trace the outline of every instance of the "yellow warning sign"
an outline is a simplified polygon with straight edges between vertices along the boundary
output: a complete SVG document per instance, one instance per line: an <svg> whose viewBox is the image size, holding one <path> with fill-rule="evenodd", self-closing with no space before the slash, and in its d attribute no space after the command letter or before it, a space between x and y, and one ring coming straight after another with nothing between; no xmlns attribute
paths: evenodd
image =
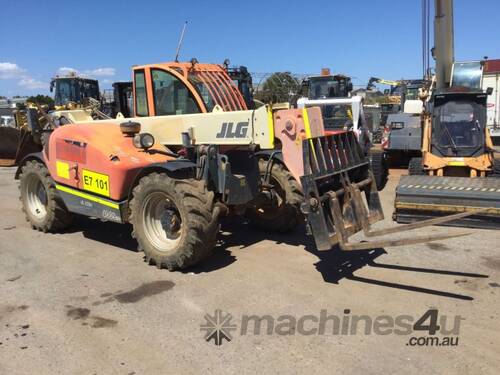
<svg viewBox="0 0 500 375"><path fill-rule="evenodd" d="M65 179L69 179L69 164L65 162L57 161L56 162L56 170L57 176Z"/></svg>

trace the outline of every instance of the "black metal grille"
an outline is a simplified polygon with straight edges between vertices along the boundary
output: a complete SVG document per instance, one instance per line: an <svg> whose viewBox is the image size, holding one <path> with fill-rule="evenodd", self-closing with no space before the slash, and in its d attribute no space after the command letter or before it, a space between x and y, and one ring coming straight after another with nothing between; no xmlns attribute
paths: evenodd
<svg viewBox="0 0 500 375"><path fill-rule="evenodd" d="M334 243L347 243L347 238L365 225L376 221L383 217L377 191L370 168L370 163L359 144L353 131L340 133L303 140L304 175L300 178L305 198L302 210L306 214L309 227L315 239L316 245L319 250L330 249ZM365 193L367 207L360 211L360 207L365 205L361 197L361 193Z"/></svg>
<svg viewBox="0 0 500 375"><path fill-rule="evenodd" d="M303 140L304 172L305 175L311 174L316 177L328 175L333 175L358 167L367 161L363 152L353 132L344 132L339 134L317 137Z"/></svg>

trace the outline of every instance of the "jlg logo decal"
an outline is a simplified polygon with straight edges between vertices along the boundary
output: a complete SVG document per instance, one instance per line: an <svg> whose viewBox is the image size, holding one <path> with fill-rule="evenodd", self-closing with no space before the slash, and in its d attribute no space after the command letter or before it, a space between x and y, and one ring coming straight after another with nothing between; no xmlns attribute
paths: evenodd
<svg viewBox="0 0 500 375"><path fill-rule="evenodd" d="M216 138L246 138L248 129L249 122L241 122L237 123L234 129L234 122L224 122L221 129L219 133L216 134Z"/></svg>

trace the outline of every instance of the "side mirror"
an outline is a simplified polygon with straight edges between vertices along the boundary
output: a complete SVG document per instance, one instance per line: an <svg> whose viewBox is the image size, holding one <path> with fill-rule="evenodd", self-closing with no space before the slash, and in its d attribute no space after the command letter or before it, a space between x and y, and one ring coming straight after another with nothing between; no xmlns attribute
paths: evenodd
<svg viewBox="0 0 500 375"><path fill-rule="evenodd" d="M493 91L493 87L488 87L486 91L487 96L488 95L492 95Z"/></svg>

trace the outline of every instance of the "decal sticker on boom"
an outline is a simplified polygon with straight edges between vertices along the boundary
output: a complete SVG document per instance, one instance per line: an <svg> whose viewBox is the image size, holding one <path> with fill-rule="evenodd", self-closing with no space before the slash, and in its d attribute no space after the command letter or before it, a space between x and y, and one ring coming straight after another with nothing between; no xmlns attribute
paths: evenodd
<svg viewBox="0 0 500 375"><path fill-rule="evenodd" d="M110 193L109 192L109 176L104 174L99 173L87 170L84 169L82 173L83 183L83 189L97 194L109 197Z"/></svg>
<svg viewBox="0 0 500 375"><path fill-rule="evenodd" d="M238 122L235 127L233 122L223 122L220 132L216 134L216 138L246 138L247 136L249 122Z"/></svg>

